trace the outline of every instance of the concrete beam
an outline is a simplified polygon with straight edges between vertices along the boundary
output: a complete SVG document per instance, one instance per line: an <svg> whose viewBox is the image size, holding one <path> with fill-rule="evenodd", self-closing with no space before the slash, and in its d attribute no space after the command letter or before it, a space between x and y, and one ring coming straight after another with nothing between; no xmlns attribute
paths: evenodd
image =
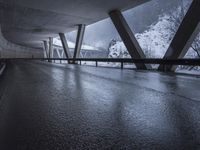
<svg viewBox="0 0 200 150"><path fill-rule="evenodd" d="M41 48L40 41L44 40L44 34L39 34L39 32L43 32L45 29L45 34L50 37L55 35L55 33L70 31L72 31L75 29L71 25L76 25L82 23L89 25L101 20L107 18L107 12L115 8L119 8L121 10L126 10L140 5L151 0L0 0L1 19L0 24L4 25L3 30L4 35L8 38L8 40L21 45L26 45L32 47L36 47ZM34 31L32 32L26 29L31 29ZM55 15L57 17L51 17Z"/></svg>
<svg viewBox="0 0 200 150"><path fill-rule="evenodd" d="M195 39L200 30L200 22L199 24L200 18L200 0L193 0L193 1L189 9L182 22L180 26L165 55L163 59L174 59L183 58L189 49L189 48ZM178 66L168 65L160 65L159 68L160 71L175 71L177 67Z"/></svg>
<svg viewBox="0 0 200 150"><path fill-rule="evenodd" d="M85 31L85 26L86 25L82 24L78 26L77 38L76 39L76 44L74 52L74 54L73 58L76 59L74 58L79 58L80 57L80 53L82 45L84 35Z"/></svg>
<svg viewBox="0 0 200 150"><path fill-rule="evenodd" d="M49 58L52 58L53 50L53 37L49 37Z"/></svg>
<svg viewBox="0 0 200 150"><path fill-rule="evenodd" d="M47 41L43 41L44 47L44 51L46 55L46 58L48 58L48 46Z"/></svg>
<svg viewBox="0 0 200 150"><path fill-rule="evenodd" d="M66 58L71 58L71 57L68 45L66 38L64 33L59 33L59 34L62 44ZM67 62L70 63L70 61Z"/></svg>
<svg viewBox="0 0 200 150"><path fill-rule="evenodd" d="M127 23L121 12L118 10L114 10L109 13L110 17L118 32L126 47L129 53L133 59L144 59L145 57L145 55L138 42L130 28ZM139 69L151 69L151 65L141 64L135 64L138 70Z"/></svg>

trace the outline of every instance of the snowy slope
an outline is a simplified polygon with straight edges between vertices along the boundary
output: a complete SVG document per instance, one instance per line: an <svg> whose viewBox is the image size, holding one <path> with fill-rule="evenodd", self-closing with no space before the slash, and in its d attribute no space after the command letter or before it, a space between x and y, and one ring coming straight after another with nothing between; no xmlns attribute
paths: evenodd
<svg viewBox="0 0 200 150"><path fill-rule="evenodd" d="M129 55L127 50L123 42L114 40L112 40L111 44L110 42L109 52L109 56L107 57L112 58L130 58L130 55Z"/></svg>
<svg viewBox="0 0 200 150"><path fill-rule="evenodd" d="M172 23L169 20L169 16L165 14L161 17L159 17L158 22L154 24L152 24L149 28L142 33L139 33L135 34L137 41L138 39L139 44L143 50L147 58L162 58L164 55L174 35L169 28L169 27ZM110 53L110 57L129 57L131 56L127 56L127 50L123 43L124 42L117 41L112 43L109 49ZM120 56L124 54L126 55L124 56Z"/></svg>
<svg viewBox="0 0 200 150"><path fill-rule="evenodd" d="M150 26L149 29L144 32L140 34L137 34L135 35L140 45L144 51L147 55L145 56L152 58L162 58L164 55L167 49L168 48L172 38L174 35L169 28L169 27L171 23L169 20L169 17L171 16L165 15L161 17L160 16L157 23Z"/></svg>

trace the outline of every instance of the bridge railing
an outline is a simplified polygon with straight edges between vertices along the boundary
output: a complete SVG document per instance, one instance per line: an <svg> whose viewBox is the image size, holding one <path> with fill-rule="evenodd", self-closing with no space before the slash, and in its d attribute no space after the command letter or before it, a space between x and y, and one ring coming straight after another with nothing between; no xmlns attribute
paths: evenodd
<svg viewBox="0 0 200 150"><path fill-rule="evenodd" d="M74 64L74 62L81 64L83 63L81 62L95 62L96 66L98 66L98 62L108 62L121 63L121 68L123 69L124 62L125 63L141 64L139 63L148 64L160 64L165 66L170 65L178 65L195 66L200 66L200 59L151 59L147 58L143 59L139 59L123 58L75 58L77 59L69 58L71 59L63 58L12 58L2 59L1 57L0 61L17 60L36 60L49 61L51 62L56 61L60 61L61 64L63 60L64 61L68 61L72 63L70 64Z"/></svg>

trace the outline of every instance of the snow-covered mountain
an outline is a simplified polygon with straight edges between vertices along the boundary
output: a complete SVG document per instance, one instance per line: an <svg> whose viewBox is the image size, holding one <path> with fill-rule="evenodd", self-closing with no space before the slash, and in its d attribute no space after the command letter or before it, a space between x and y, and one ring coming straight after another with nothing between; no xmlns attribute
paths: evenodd
<svg viewBox="0 0 200 150"><path fill-rule="evenodd" d="M170 16L165 14L165 15L159 17L158 22L154 24L151 25L147 30L142 33L137 34L135 35L141 47L144 51L146 55L146 57L151 58L162 58L164 55L167 49L168 48L174 34L170 29L169 26L171 26L172 22L170 22Z"/></svg>
<svg viewBox="0 0 200 150"><path fill-rule="evenodd" d="M161 17L160 16L157 23L153 24L146 30L142 33L139 33L135 34L137 41L138 39L139 44L143 50L146 55L147 58L162 58L166 51L170 43L173 32L172 34L171 30L167 27L170 25L169 18L171 16L165 15ZM126 57L130 57L124 44L122 41L112 41L110 45L109 52L109 57L115 58L119 58L119 57L123 58Z"/></svg>

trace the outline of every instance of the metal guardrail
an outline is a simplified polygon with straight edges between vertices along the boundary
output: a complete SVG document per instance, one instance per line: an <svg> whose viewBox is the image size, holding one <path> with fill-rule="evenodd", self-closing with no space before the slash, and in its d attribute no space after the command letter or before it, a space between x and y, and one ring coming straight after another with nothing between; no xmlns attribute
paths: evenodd
<svg viewBox="0 0 200 150"><path fill-rule="evenodd" d="M200 66L200 59L146 59L140 59L122 58L75 58L77 59L69 58L71 59L63 58L4 58L6 59L1 58L0 61L18 60L34 60L51 61L49 62L56 61L60 61L61 64L63 60L64 61L69 61L72 65L75 61L77 63L78 61L81 65L81 62L95 62L96 64L96 66L98 66L98 62L110 62L121 63L121 68L123 68L124 63L134 63L138 64L142 63L147 64L152 64L169 65L178 65L195 66Z"/></svg>
<svg viewBox="0 0 200 150"><path fill-rule="evenodd" d="M79 61L96 62L110 62L127 63L138 63L151 64L155 64L172 65L187 65L200 66L200 59L153 59L149 58L144 59L140 59L122 58L75 58L77 59L69 58L71 59L63 58L0 58L0 61L15 60L48 60L50 61L59 60L75 62Z"/></svg>

